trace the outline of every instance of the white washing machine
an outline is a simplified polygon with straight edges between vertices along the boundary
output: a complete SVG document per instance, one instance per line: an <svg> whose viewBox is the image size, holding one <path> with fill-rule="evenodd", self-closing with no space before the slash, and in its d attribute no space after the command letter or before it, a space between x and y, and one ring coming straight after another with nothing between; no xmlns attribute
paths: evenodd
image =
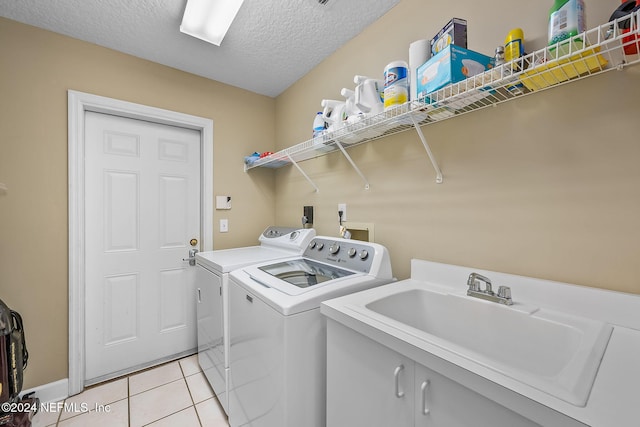
<svg viewBox="0 0 640 427"><path fill-rule="evenodd" d="M329 299L388 283L393 280L388 250L379 244L317 236L313 239L301 256L248 266L231 272L229 286L230 321L229 378L229 420L232 427L248 426L257 427L324 427L326 406L326 321L320 313L320 303Z"/></svg>
<svg viewBox="0 0 640 427"><path fill-rule="evenodd" d="M229 330L228 321L229 317L228 288L229 272L234 269L257 263L290 257L301 254L315 235L315 229L300 229L280 227L269 227L259 237L260 245L255 246L196 253L197 321L198 361L207 379L228 415L228 395L227 391L229 366Z"/></svg>

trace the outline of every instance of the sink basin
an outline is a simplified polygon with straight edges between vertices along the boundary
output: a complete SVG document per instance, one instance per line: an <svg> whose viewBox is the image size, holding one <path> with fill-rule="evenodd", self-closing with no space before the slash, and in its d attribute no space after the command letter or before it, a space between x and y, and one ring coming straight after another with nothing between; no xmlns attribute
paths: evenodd
<svg viewBox="0 0 640 427"><path fill-rule="evenodd" d="M356 310L424 341L573 404L579 406L585 405L612 330L611 326L605 323L556 311L518 304L507 306L459 294L447 293L417 288L397 292L364 304Z"/></svg>

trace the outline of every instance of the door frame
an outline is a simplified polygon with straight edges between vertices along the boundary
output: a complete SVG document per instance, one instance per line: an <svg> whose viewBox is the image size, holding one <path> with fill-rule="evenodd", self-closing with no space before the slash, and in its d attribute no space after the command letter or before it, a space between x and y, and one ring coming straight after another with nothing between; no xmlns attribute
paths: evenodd
<svg viewBox="0 0 640 427"><path fill-rule="evenodd" d="M68 239L69 313L69 370L68 374L69 396L80 393L84 389L85 373L85 230L84 212L85 205L85 172L84 168L85 140L85 112L89 111L192 129L200 131L201 137L201 189L200 200L201 204L200 227L201 249L207 251L213 249L213 121L210 119L76 91L68 90Z"/></svg>

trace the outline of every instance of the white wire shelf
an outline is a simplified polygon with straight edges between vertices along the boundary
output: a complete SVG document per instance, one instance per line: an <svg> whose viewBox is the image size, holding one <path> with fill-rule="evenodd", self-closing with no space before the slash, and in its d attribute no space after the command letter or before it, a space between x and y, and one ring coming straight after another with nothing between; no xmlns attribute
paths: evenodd
<svg viewBox="0 0 640 427"><path fill-rule="evenodd" d="M342 128L319 137L302 142L245 165L245 171L258 167L277 168L290 164L296 166L309 182L318 189L297 163L322 156L335 151L341 151L364 180L367 189L368 183L345 149L374 140L416 128L435 169L438 183L442 181L442 175L422 133L421 127L518 98L612 70L620 70L627 66L640 62L640 41L639 37L640 11L625 17L589 30L567 41L536 51L511 62L501 65L457 83L453 83L426 96L354 123L346 123Z"/></svg>

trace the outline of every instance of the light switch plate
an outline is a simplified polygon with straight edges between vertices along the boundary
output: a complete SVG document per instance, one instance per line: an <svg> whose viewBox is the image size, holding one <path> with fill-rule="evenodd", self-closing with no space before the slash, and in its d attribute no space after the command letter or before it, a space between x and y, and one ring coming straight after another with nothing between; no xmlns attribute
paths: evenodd
<svg viewBox="0 0 640 427"><path fill-rule="evenodd" d="M219 210L226 210L231 209L231 198L230 196L226 196L222 195L224 196L216 196L216 209Z"/></svg>
<svg viewBox="0 0 640 427"><path fill-rule="evenodd" d="M219 229L220 233L225 233L229 231L228 224L228 219L220 219L219 225Z"/></svg>

